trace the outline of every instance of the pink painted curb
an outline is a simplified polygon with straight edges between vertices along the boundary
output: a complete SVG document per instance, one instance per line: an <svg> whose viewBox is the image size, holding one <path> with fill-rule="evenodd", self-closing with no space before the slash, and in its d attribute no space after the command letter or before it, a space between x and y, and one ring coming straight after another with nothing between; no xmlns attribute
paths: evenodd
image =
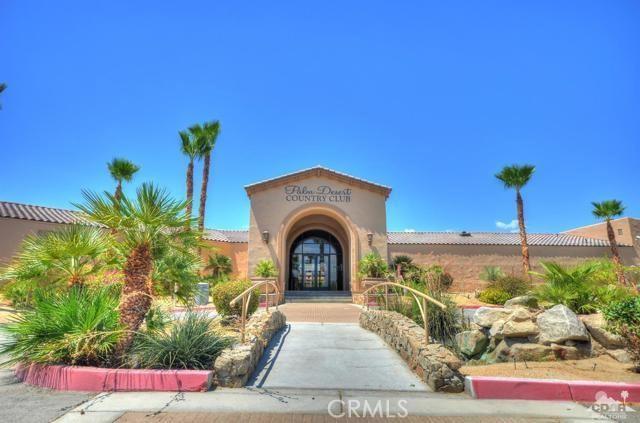
<svg viewBox="0 0 640 423"><path fill-rule="evenodd" d="M213 371L194 370L158 370L136 369L117 369L105 368L31 364L30 366L18 366L15 371L17 378L30 385L66 391L185 391L189 392L206 391L211 387L213 376Z"/></svg>
<svg viewBox="0 0 640 423"><path fill-rule="evenodd" d="M594 402L596 393L602 391L615 400L622 401L621 393L625 391L629 394L624 400L628 403L640 403L640 384L590 381L516 378L467 376L465 380L466 390L473 397L479 399L514 399L571 401L584 402Z"/></svg>

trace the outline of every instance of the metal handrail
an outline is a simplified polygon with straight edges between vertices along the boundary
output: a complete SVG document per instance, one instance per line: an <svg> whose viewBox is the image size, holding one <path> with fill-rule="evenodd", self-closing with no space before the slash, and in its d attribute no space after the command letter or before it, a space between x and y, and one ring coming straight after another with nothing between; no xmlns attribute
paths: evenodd
<svg viewBox="0 0 640 423"><path fill-rule="evenodd" d="M364 291L363 292L366 308L369 309L369 291L383 287L385 288L385 309L388 310L388 306L389 286L393 286L398 287L412 294L418 306L423 322L425 337L425 344L429 345L429 330L427 312L427 306L426 302L428 301L434 304L444 310L448 307L446 305L419 291L406 285L394 282L381 282L374 285ZM421 301L417 298L421 296Z"/></svg>
<svg viewBox="0 0 640 423"><path fill-rule="evenodd" d="M275 309L278 310L278 305L281 300L281 293L276 283L269 280L265 280L255 284L248 288L236 297L230 301L230 306L234 306L242 298L241 315L241 342L244 343L245 339L245 329L248 309L249 307L251 296L256 289L264 285L265 287L265 307L267 314L269 311L269 295L276 295ZM274 288L275 292L274 294L269 294L269 285Z"/></svg>

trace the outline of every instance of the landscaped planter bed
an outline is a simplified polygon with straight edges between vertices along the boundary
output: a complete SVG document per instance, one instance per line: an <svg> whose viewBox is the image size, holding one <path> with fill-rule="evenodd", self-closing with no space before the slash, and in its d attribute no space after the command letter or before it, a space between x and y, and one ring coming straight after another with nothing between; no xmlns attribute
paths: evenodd
<svg viewBox="0 0 640 423"><path fill-rule="evenodd" d="M213 379L213 371L199 370L160 370L138 369L120 369L91 367L31 364L30 366L18 366L16 370L16 377L27 384L41 387L67 391L180 391L191 392L206 391L210 389Z"/></svg>

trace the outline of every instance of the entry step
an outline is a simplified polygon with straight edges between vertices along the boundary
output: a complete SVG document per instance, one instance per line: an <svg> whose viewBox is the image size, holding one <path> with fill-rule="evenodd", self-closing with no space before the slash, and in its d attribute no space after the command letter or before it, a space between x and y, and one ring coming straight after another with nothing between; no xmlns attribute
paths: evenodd
<svg viewBox="0 0 640 423"><path fill-rule="evenodd" d="M352 303L352 297L351 292L337 291L285 291L285 302L293 303L296 302L300 303L305 302L344 303Z"/></svg>

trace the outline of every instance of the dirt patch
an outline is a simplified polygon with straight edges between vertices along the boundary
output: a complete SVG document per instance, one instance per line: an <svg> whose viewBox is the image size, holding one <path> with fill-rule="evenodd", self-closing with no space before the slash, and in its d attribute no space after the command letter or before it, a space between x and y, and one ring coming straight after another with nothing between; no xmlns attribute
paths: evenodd
<svg viewBox="0 0 640 423"><path fill-rule="evenodd" d="M552 362L526 362L517 362L514 369L514 363L501 363L489 365L464 366L459 370L463 374L469 376L494 376L547 379L580 380L590 380L619 382L640 383L640 374L633 371L631 365L621 363L608 356L602 356L597 358L580 360L571 360Z"/></svg>
<svg viewBox="0 0 640 423"><path fill-rule="evenodd" d="M491 306L495 307L495 305L485 303L477 299L473 293L450 293L451 299L459 306Z"/></svg>

